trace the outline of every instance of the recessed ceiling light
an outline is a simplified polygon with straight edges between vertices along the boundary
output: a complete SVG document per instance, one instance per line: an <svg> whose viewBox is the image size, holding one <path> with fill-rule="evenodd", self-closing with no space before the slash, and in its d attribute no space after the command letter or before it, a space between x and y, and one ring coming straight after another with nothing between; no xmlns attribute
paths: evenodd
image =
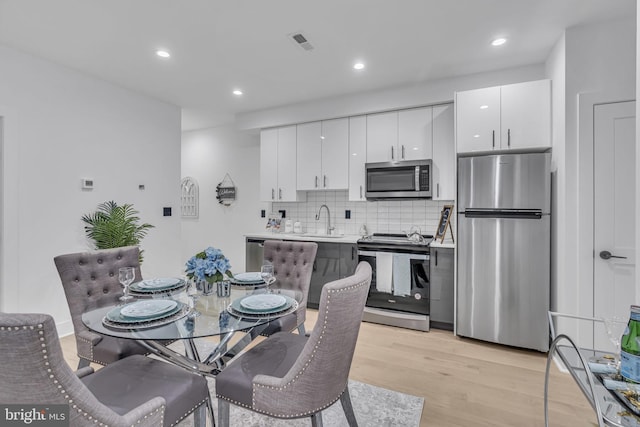
<svg viewBox="0 0 640 427"><path fill-rule="evenodd" d="M474 138L478 138L481 136L478 134L473 135Z"/></svg>
<svg viewBox="0 0 640 427"><path fill-rule="evenodd" d="M360 62L358 62L354 64L353 67L355 70L360 70L364 69L365 66L364 63Z"/></svg>
<svg viewBox="0 0 640 427"><path fill-rule="evenodd" d="M243 92L241 90L237 89L235 90L233 90L233 94L237 96L239 96L243 94Z"/></svg>
<svg viewBox="0 0 640 427"><path fill-rule="evenodd" d="M481 104L480 109L487 109L488 107L488 105L482 105Z"/></svg>
<svg viewBox="0 0 640 427"><path fill-rule="evenodd" d="M500 46L506 43L506 38L498 38L494 40L490 43L494 46Z"/></svg>
<svg viewBox="0 0 640 427"><path fill-rule="evenodd" d="M157 50L156 53L156 55L162 58L168 58L171 56L169 52L164 50Z"/></svg>

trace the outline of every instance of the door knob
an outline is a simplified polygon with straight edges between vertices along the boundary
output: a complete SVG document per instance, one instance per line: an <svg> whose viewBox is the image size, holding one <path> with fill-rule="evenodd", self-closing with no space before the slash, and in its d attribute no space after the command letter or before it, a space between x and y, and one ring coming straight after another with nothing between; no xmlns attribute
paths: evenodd
<svg viewBox="0 0 640 427"><path fill-rule="evenodd" d="M599 255L602 259L607 260L611 258L627 259L627 257L623 256L619 256L613 255L608 251L601 251L599 254Z"/></svg>

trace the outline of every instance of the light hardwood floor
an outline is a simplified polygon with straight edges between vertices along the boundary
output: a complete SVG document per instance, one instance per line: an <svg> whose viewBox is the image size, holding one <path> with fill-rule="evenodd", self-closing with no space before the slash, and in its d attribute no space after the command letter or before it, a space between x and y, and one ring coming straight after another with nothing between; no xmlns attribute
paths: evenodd
<svg viewBox="0 0 640 427"><path fill-rule="evenodd" d="M423 397L425 401L420 426L488 426L497 427L544 426L543 404L544 374L547 355L534 351L526 351L453 336L452 332L437 330L421 332L363 322L350 374L352 379L405 393ZM571 378L553 366L550 384L550 426L596 426L594 413ZM78 359L75 353L75 343L73 335L61 338L65 358L73 369L77 368ZM316 311L308 310L306 329L311 331L316 319Z"/></svg>

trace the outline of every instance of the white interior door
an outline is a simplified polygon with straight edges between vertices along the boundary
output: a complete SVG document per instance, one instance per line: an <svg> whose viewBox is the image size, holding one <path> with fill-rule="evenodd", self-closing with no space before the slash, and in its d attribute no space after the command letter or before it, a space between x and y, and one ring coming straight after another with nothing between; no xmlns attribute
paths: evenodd
<svg viewBox="0 0 640 427"><path fill-rule="evenodd" d="M629 317L629 305L636 303L635 266L635 125L635 102L631 101L598 105L594 106L594 317L605 318L614 316ZM594 332L594 348L613 350L613 345L609 341L603 325L596 325Z"/></svg>

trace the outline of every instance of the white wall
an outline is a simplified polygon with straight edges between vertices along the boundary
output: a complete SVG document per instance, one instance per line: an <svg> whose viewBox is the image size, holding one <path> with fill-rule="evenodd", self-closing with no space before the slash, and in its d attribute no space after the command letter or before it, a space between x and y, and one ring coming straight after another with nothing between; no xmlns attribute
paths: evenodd
<svg viewBox="0 0 640 427"><path fill-rule="evenodd" d="M556 280L555 307L556 311L593 317L593 162L598 160L593 158L593 104L634 99L636 90L635 47L636 31L635 19L626 19L577 27L569 28L547 62L550 78L564 78L564 94L554 93L554 109L563 108L563 112L554 110L554 161L557 168L555 188L556 213L554 259ZM588 334L589 328L580 329L577 339L584 345L592 338Z"/></svg>
<svg viewBox="0 0 640 427"><path fill-rule="evenodd" d="M566 75L566 65L565 61L566 53L566 42L564 33L555 45L546 62L546 74L552 81L552 143L553 147L552 154L552 229L551 256L553 261L551 265L551 310L555 311L557 308L562 280L558 280L565 277L565 264L558 261L559 247L566 248L565 234L554 232L565 228L567 219L565 204L566 171L564 167L565 161L565 123L566 113L565 109Z"/></svg>
<svg viewBox="0 0 640 427"><path fill-rule="evenodd" d="M70 318L65 297L53 261L55 255L89 249L80 218L105 200L134 204L143 220L156 226L142 243L146 256L142 271L146 276L176 274L180 259L179 185L180 175L180 109L5 47L0 46L0 113L3 117L2 198L2 269L0 277L0 310L12 312L45 312L54 316L61 334L71 331ZM84 177L95 179L95 190L82 192L79 181ZM162 217L163 206L173 207L174 216ZM139 184L145 184L145 191L138 190Z"/></svg>
<svg viewBox="0 0 640 427"><path fill-rule="evenodd" d="M542 79L545 71L543 65L538 64L529 66L432 81L421 84L330 98L236 115L236 126L240 129L255 129L320 120L358 115L381 111L452 102L454 98L454 92L464 90Z"/></svg>
<svg viewBox="0 0 640 427"><path fill-rule="evenodd" d="M199 183L199 219L182 219L182 241L181 256L183 263L189 258L209 246L220 248L231 263L233 272L245 272L245 251L244 234L264 229L267 220L260 217L260 212L263 208L269 213L268 204L259 201L259 136L254 132L237 132L231 124L214 128L183 133L182 141L182 177L190 176ZM230 175L237 189L236 201L228 207L219 204L216 198L216 186L224 179L226 172Z"/></svg>

